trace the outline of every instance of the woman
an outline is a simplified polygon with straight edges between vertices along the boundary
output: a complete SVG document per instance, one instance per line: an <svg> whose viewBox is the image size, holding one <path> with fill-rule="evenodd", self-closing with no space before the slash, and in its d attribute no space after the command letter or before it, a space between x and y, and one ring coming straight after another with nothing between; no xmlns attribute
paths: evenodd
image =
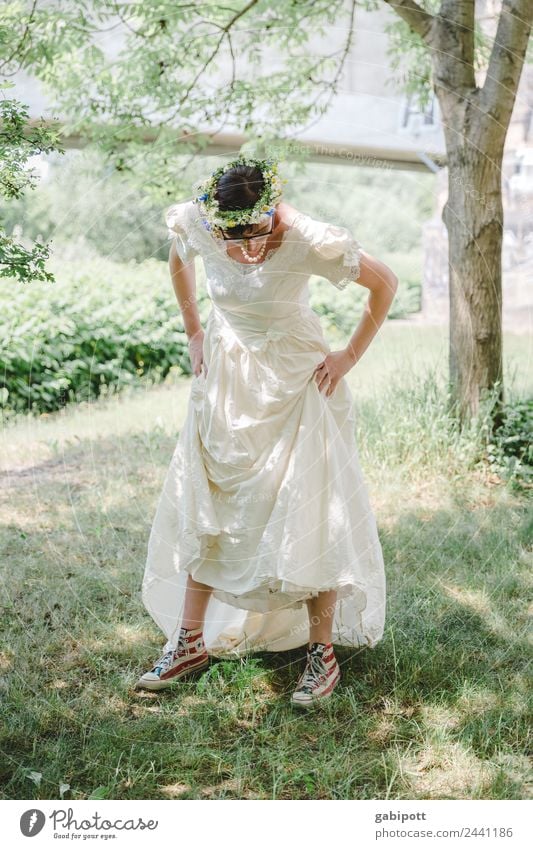
<svg viewBox="0 0 533 849"><path fill-rule="evenodd" d="M382 552L357 453L353 399L344 376L359 360L387 315L399 281L388 267L362 250L348 229L316 220L282 201L282 185L275 162L240 156L199 184L193 201L175 204L167 210L166 220L172 240L169 262L172 281L183 317L194 375L187 416L170 464L150 535L142 593L143 603L168 639L160 659L135 684L155 691L171 685L190 672L208 667L209 655L226 656L261 650L286 650L307 644L307 663L292 695L292 704L306 708L329 697L341 677L332 644L373 647L382 638L385 615L385 578ZM358 283L371 290L365 311L346 349L330 352L317 316L308 304L308 278L316 273L340 288ZM202 256L212 308L203 331L195 301L194 256Z"/></svg>

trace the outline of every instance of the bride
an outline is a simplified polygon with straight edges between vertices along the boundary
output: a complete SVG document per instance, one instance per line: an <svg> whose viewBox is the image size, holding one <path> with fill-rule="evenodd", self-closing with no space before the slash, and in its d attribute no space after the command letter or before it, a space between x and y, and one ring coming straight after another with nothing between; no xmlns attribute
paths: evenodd
<svg viewBox="0 0 533 849"><path fill-rule="evenodd" d="M188 339L193 376L187 416L169 466L151 530L142 589L143 603L168 640L160 657L135 686L158 691L209 665L209 656L237 656L254 650L286 650L307 644L306 664L290 700L299 707L310 707L330 696L341 678L333 644L374 647L383 635L386 599L383 554L356 447L354 400L344 375L357 364L386 317L399 282L390 268L364 251L348 229L315 219L283 201L277 162L240 156L198 184L193 200L171 205L165 217L172 240L168 266ZM308 279L314 274L325 278L338 288L359 284L370 290L365 310L345 349L330 352L317 316L309 305ZM203 330L197 309L194 258L198 255L204 262L211 311Z"/></svg>

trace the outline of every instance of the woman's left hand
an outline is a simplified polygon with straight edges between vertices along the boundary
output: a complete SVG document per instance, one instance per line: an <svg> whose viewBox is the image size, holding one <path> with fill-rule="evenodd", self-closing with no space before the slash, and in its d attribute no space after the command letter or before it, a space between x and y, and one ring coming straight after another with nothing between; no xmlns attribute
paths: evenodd
<svg viewBox="0 0 533 849"><path fill-rule="evenodd" d="M353 359L345 349L340 351L330 352L325 358L322 363L318 364L315 369L315 380L320 391L325 390L325 396L328 397L333 394L339 381L354 365Z"/></svg>

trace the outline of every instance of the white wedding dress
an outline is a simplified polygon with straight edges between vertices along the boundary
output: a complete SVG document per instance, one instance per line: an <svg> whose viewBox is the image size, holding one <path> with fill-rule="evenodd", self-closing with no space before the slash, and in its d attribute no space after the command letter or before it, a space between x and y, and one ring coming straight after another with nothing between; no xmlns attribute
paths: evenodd
<svg viewBox="0 0 533 849"><path fill-rule="evenodd" d="M189 201L168 208L165 219L180 256L186 263L199 254L205 264L207 292L213 304L205 326L204 359L208 369L192 379L187 415L168 469L150 534L142 591L144 605L167 638L164 650L175 647L182 618L187 575L214 588L206 613L204 637L208 654L223 657L261 650L281 651L307 644L309 623L305 599L323 590L337 589L332 640L336 645L373 647L382 638L385 618L386 586L382 551L356 447L354 399L344 377L329 398L319 391L313 371L329 351L317 315L308 304L308 279L313 273L325 277L337 287L355 285L359 272L360 245L346 228L324 223L299 212L278 248L270 250L261 263L245 265L228 256L225 245L204 226L197 205Z"/></svg>

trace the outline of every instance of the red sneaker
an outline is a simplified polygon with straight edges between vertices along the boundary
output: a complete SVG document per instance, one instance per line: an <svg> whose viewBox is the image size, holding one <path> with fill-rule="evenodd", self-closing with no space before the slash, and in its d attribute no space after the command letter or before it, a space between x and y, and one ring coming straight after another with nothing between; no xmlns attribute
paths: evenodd
<svg viewBox="0 0 533 849"><path fill-rule="evenodd" d="M205 646L201 628L188 630L181 628L176 649L169 650L158 659L152 669L141 676L135 685L136 689L160 690L169 687L175 682L192 672L204 669L209 666L209 658Z"/></svg>
<svg viewBox="0 0 533 849"><path fill-rule="evenodd" d="M340 678L340 669L335 657L332 643L314 643L307 649L307 662L306 667L299 680L291 698L291 703L299 707L307 708L330 697Z"/></svg>

